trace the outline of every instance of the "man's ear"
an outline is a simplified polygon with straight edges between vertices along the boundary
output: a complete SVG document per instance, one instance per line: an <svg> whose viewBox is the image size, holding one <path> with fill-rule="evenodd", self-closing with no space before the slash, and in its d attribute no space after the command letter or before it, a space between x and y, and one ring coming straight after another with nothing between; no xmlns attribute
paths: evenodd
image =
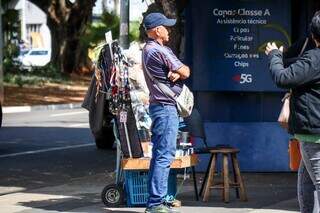
<svg viewBox="0 0 320 213"><path fill-rule="evenodd" d="M155 32L157 37L161 35L160 32L159 28L160 29L159 27L156 27Z"/></svg>

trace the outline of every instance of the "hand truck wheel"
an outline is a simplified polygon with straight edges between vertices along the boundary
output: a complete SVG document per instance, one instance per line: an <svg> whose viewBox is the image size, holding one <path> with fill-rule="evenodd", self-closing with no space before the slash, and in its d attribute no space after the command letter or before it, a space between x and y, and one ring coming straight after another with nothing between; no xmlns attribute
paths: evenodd
<svg viewBox="0 0 320 213"><path fill-rule="evenodd" d="M112 184L105 186L101 193L101 198L104 204L108 207L117 207L123 204L124 202L124 191L122 187L116 184Z"/></svg>

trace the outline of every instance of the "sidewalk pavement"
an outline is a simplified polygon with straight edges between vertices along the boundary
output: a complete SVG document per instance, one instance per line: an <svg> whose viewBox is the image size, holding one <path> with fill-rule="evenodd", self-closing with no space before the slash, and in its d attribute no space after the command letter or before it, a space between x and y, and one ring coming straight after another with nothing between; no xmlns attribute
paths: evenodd
<svg viewBox="0 0 320 213"><path fill-rule="evenodd" d="M211 196L208 202L195 201L192 180L187 180L183 185L182 190L177 197L182 203L182 207L176 208L182 213L299 213L296 195L296 173L243 173L243 177L247 191L248 197L248 202L242 202L237 199L233 190L231 190L231 196L230 203L226 204L221 200L221 191L217 190L212 191ZM144 212L145 208L141 207L127 208L128 207L114 208L109 208L103 205L100 198L100 194L103 188L107 185L113 183L112 179L106 178L105 174L97 174L90 177L84 177L59 186L51 186L32 190L20 191L0 196L1 213L23 213L59 213L63 212L68 213L127 213ZM198 180L204 174L197 174Z"/></svg>
<svg viewBox="0 0 320 213"><path fill-rule="evenodd" d="M244 173L243 175L248 196L248 202L242 202L236 198L233 188L230 191L230 203L225 204L222 200L222 195L221 190L213 189L209 200L207 203L200 201L195 201L192 182L190 180L186 183L177 199L182 200L182 207L177 209L182 213L259 213L298 213L299 211L298 203L296 195L296 173ZM97 208L90 207L90 212L113 212L117 213L132 212L143 212L144 208L104 208L104 211ZM82 209L77 209L73 212L89 212L89 209L86 210ZM200 189L201 184L199 184Z"/></svg>
<svg viewBox="0 0 320 213"><path fill-rule="evenodd" d="M195 201L193 189L193 183L189 180L185 182L181 192L176 199L182 200L182 207L176 209L183 213L298 213L299 211L296 195L296 173L244 173L243 175L248 195L248 202L242 202L238 200L232 190L230 194L231 196L230 203L226 204L221 201L221 191L217 190L212 192L209 201L205 203L201 201ZM98 204L75 209L68 212L79 212L102 213L108 212L119 213L129 213L144 212L145 208L141 207L129 208L125 207L121 208L107 208L100 203ZM201 177L201 173L196 176Z"/></svg>
<svg viewBox="0 0 320 213"><path fill-rule="evenodd" d="M81 108L81 104L83 103L71 103L67 104L61 104L43 105L25 106L7 106L2 108L2 110L4 114L11 113L30 112L32 111L45 110L53 110L72 109L76 109Z"/></svg>

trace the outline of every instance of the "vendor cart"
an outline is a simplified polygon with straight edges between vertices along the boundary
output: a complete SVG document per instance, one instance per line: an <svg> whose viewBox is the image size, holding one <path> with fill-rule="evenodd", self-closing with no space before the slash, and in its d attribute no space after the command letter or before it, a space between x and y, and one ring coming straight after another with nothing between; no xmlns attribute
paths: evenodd
<svg viewBox="0 0 320 213"><path fill-rule="evenodd" d="M129 77L129 68L130 64L127 59L121 48L115 40L99 47L99 51L95 65L95 75L97 82L97 93L101 93L105 94L109 106L104 109L113 114L113 132L115 137L117 153L116 168L116 173L115 183L109 184L102 190L101 197L104 204L109 207L116 207L124 204L126 199L128 206L141 205L145 205L148 196L147 187L147 180L150 158L148 154L150 141L142 141L142 137L138 133L138 129L136 120L131 103ZM194 166L197 164L197 156L193 154L176 158L170 167L173 169L182 169L191 168L193 173L196 199L198 199ZM175 176L169 176L169 188L176 188L176 181ZM171 194L174 198L177 190L172 190Z"/></svg>

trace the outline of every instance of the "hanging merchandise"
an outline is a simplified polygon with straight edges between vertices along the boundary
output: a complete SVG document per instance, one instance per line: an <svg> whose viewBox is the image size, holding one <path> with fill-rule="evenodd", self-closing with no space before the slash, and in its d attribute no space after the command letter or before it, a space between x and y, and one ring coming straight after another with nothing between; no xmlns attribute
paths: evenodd
<svg viewBox="0 0 320 213"><path fill-rule="evenodd" d="M105 44L101 47L99 46L96 51L100 51L97 57L98 59L95 64L95 74L97 81L97 92L106 93L107 102L109 106L105 108L116 117L116 122L121 144L121 147L124 157L142 157L143 153L140 142L135 117L132 110L130 94L129 73L129 68L130 64L116 40L110 44Z"/></svg>
<svg viewBox="0 0 320 213"><path fill-rule="evenodd" d="M134 42L130 44L130 48L124 51L125 54L130 63L129 72L130 93L131 101L131 105L137 122L137 126L139 133L139 137L141 142L149 142L150 140L151 123L152 123L148 108L149 108L149 91L145 79L141 64L141 58L142 50L141 52L142 45L138 43Z"/></svg>
<svg viewBox="0 0 320 213"><path fill-rule="evenodd" d="M111 86L108 92L110 96L111 103L109 108L111 113L115 115L119 114L121 111L124 115L124 111L128 111L131 106L130 93L130 87L128 77L128 70L129 64L121 48L117 42L113 42L111 52L112 50L113 61L111 69L110 86Z"/></svg>

